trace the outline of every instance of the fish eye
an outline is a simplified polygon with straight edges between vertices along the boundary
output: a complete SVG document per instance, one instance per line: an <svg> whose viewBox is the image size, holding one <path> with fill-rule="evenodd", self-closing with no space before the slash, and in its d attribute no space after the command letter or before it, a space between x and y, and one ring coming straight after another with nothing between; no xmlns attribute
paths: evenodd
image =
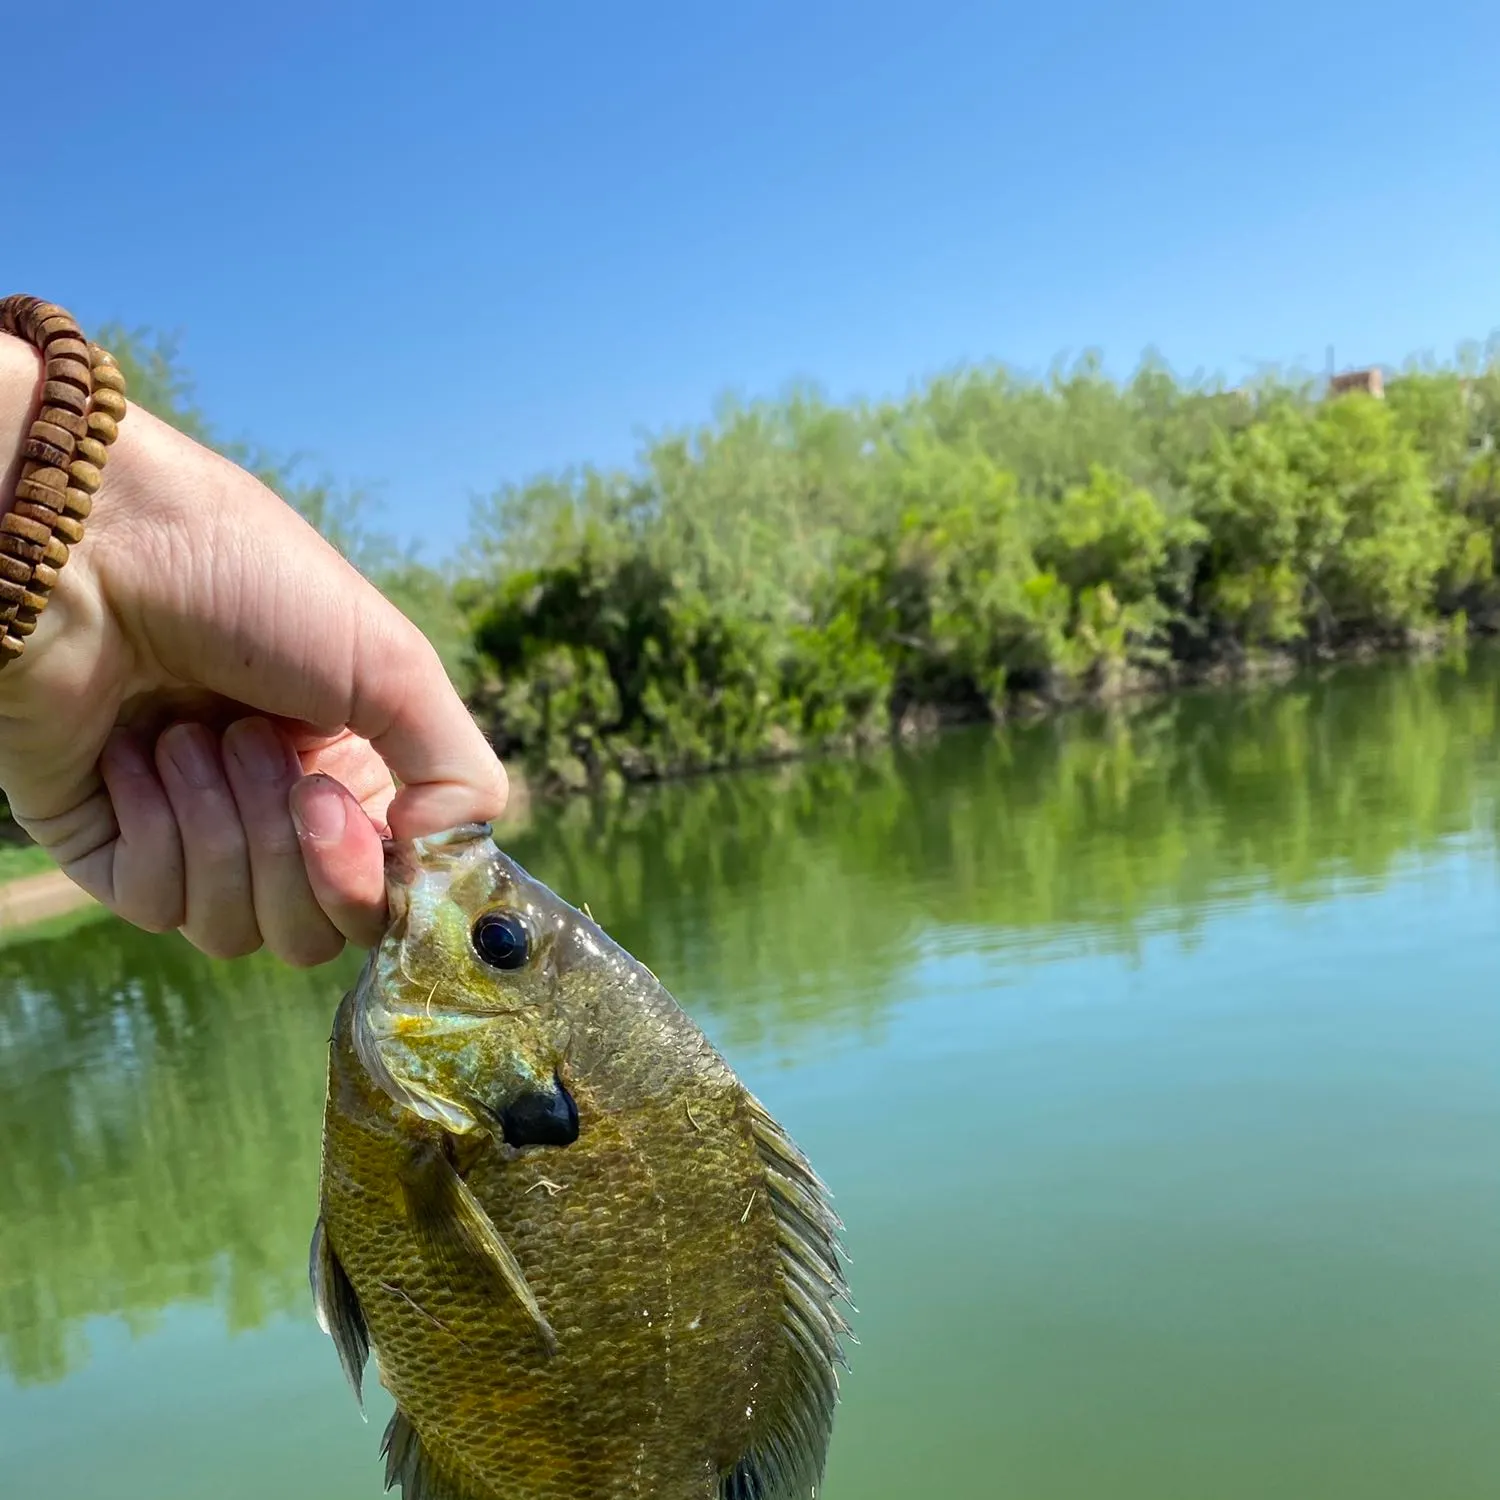
<svg viewBox="0 0 1500 1500"><path fill-rule="evenodd" d="M517 914L502 912L486 912L476 920L471 931L471 943L478 957L488 965L501 970L514 970L525 966L529 957L529 936L523 920Z"/></svg>

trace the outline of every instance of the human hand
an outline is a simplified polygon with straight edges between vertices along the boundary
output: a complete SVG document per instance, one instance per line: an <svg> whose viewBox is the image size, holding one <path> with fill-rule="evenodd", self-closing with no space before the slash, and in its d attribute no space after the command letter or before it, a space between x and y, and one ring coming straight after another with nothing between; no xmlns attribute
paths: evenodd
<svg viewBox="0 0 1500 1500"><path fill-rule="evenodd" d="M300 517L249 474L133 406L121 427L85 538L74 550L26 652L0 674L0 782L17 820L77 884L134 925L153 931L180 929L203 952L227 959L265 947L298 966L326 962L349 941L366 947L378 939L385 909L382 834L409 838L499 816L507 798L506 775L423 636ZM36 409L41 362L29 345L0 334L0 466L14 456ZM17 466L12 466L0 493L11 494Z"/></svg>

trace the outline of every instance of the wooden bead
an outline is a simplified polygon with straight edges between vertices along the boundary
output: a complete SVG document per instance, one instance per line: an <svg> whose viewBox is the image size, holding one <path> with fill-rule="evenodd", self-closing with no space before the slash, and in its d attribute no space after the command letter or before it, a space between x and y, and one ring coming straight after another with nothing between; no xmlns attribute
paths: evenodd
<svg viewBox="0 0 1500 1500"><path fill-rule="evenodd" d="M62 309L52 307L33 298L19 299L12 324L13 330L29 342L35 342L36 329L45 318L61 313Z"/></svg>
<svg viewBox="0 0 1500 1500"><path fill-rule="evenodd" d="M13 505L11 513L43 524L51 533L57 530L56 522L62 518L59 511L51 506L19 498Z"/></svg>
<svg viewBox="0 0 1500 1500"><path fill-rule="evenodd" d="M102 475L96 466L82 459L76 459L66 469L72 485L91 494L97 493L102 481Z"/></svg>
<svg viewBox="0 0 1500 1500"><path fill-rule="evenodd" d="M59 468L67 465L71 459L71 437L68 449L59 448L54 444L33 435L24 440L22 447L22 457L48 467Z"/></svg>
<svg viewBox="0 0 1500 1500"><path fill-rule="evenodd" d="M86 414L55 405L44 405L38 419L68 432L76 439L85 436L89 431Z"/></svg>
<svg viewBox="0 0 1500 1500"><path fill-rule="evenodd" d="M55 466L38 464L34 461L27 461L22 467L22 478L38 484L45 488L66 488L68 480L65 469Z"/></svg>
<svg viewBox="0 0 1500 1500"><path fill-rule="evenodd" d="M67 358L53 358L49 356L46 362L45 371L47 381L64 381L76 386L87 395L93 388L91 368L86 360Z"/></svg>
<svg viewBox="0 0 1500 1500"><path fill-rule="evenodd" d="M31 340L35 341L43 324L49 320L56 318L67 318L72 321L65 309L58 305L35 298L28 298L29 305L23 315Z"/></svg>
<svg viewBox="0 0 1500 1500"><path fill-rule="evenodd" d="M57 406L73 411L81 415L86 415L90 398L87 392L69 382L49 379L43 384L43 400L46 405Z"/></svg>
<svg viewBox="0 0 1500 1500"><path fill-rule="evenodd" d="M75 435L69 430L47 421L38 420L31 423L30 436L46 442L53 446L64 449L71 454L75 444Z"/></svg>
<svg viewBox="0 0 1500 1500"><path fill-rule="evenodd" d="M0 327L29 341L45 355L40 413L23 437L20 472L9 513L0 516L0 668L21 655L69 558L69 548L82 541L110 446L118 437L118 425L127 413L127 381L113 354L87 339L76 321L59 305L26 295L0 298Z"/></svg>
<svg viewBox="0 0 1500 1500"><path fill-rule="evenodd" d="M4 528L6 521L22 524L18 518L8 515L0 523L0 551L17 561L26 564L34 577L36 567L41 564L45 544L31 541Z"/></svg>
<svg viewBox="0 0 1500 1500"><path fill-rule="evenodd" d="M91 363L88 343L74 332L49 337L44 334L45 348L45 356L48 362L55 358L71 358L86 364Z"/></svg>
<svg viewBox="0 0 1500 1500"><path fill-rule="evenodd" d="M125 398L117 391L105 387L97 390L93 393L92 409L110 416L117 422L123 418L127 410Z"/></svg>
<svg viewBox="0 0 1500 1500"><path fill-rule="evenodd" d="M0 327L11 333L19 332L22 305L32 300L19 295L13 295L0 302Z"/></svg>
<svg viewBox="0 0 1500 1500"><path fill-rule="evenodd" d="M23 517L11 512L0 518L0 532L44 548L51 538L51 528L46 524Z"/></svg>
<svg viewBox="0 0 1500 1500"><path fill-rule="evenodd" d="M42 483L35 476L18 481L15 490L15 497L59 511L64 507L65 488ZM61 470L43 470L42 475L61 474Z"/></svg>

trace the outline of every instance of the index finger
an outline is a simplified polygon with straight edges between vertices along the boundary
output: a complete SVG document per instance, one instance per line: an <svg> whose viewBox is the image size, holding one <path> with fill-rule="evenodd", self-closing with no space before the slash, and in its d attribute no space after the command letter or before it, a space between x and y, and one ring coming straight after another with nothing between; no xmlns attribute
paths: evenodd
<svg viewBox="0 0 1500 1500"><path fill-rule="evenodd" d="M139 626L162 663L177 677L264 714L333 731L348 729L370 742L402 785L389 810L390 827L397 838L419 837L467 822L495 820L507 806L508 782L504 769L450 681L434 648L413 624L289 505L244 470L139 412L128 447L122 439L120 483L149 495L151 502L109 508L103 533L118 526L130 566L114 579L141 612Z"/></svg>

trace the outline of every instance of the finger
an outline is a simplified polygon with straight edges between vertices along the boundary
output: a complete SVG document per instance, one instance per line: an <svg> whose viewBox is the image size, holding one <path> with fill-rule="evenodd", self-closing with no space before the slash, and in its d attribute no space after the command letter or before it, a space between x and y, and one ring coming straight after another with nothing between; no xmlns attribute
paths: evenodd
<svg viewBox="0 0 1500 1500"><path fill-rule="evenodd" d="M259 949L262 939L255 916L248 848L239 813L225 777L216 736L200 724L181 724L168 729L157 742L156 763L181 834L185 874L185 915L181 930L193 945L212 957L233 959Z"/></svg>
<svg viewBox="0 0 1500 1500"><path fill-rule="evenodd" d="M344 722L353 733L367 741L401 784L385 811L392 835L403 840L437 832L465 823L497 819L504 811L509 793L506 771L449 680L435 651L416 627L377 594L360 624L354 655L352 689ZM326 715L300 714L311 722L326 722Z"/></svg>
<svg viewBox="0 0 1500 1500"><path fill-rule="evenodd" d="M300 761L305 774L318 772L328 775L348 790L383 836L389 836L388 812L395 790L389 769L366 740L347 732L336 737L320 739L314 744L301 748Z"/></svg>
<svg viewBox="0 0 1500 1500"><path fill-rule="evenodd" d="M311 888L332 925L356 946L370 948L379 941L386 916L384 852L378 832L346 788L323 774L304 778L293 787L290 800Z"/></svg>
<svg viewBox="0 0 1500 1500"><path fill-rule="evenodd" d="M304 968L330 961L342 951L345 940L322 911L311 888L289 804L289 792L301 775L301 767L283 737L265 719L251 718L234 723L225 731L223 764L247 842L255 921L268 949L285 961Z"/></svg>
<svg viewBox="0 0 1500 1500"><path fill-rule="evenodd" d="M391 828L398 838L418 837L466 822L499 818L507 802L507 779L503 767L448 678L437 653L420 631L320 538L291 516L281 523L306 532L269 555L273 571L261 587L298 604L258 623L254 652L226 648L211 632L185 644L181 675L266 714L335 732L346 728L367 740L402 784L390 807ZM244 589L242 577L223 580L224 598ZM212 565L217 569L238 553L217 548Z"/></svg>
<svg viewBox="0 0 1500 1500"><path fill-rule="evenodd" d="M392 830L400 838L435 832L459 822L499 818L507 799L506 773L453 687L433 647L415 626L301 517L242 469L199 450L166 455L183 440L162 425L144 418L132 441L137 455L159 448L166 480L156 485L144 507L127 508L113 543L132 564L110 572L128 629L141 637L170 675L258 712L332 732L347 728L370 741L403 786L390 807ZM162 557L162 569L140 568L144 548ZM253 554L256 566L246 571L243 558Z"/></svg>
<svg viewBox="0 0 1500 1500"><path fill-rule="evenodd" d="M431 668L423 681L377 685L391 695L383 701L374 698L350 724L369 739L401 784L386 813L393 834L409 840L467 823L493 821L504 813L509 793L507 772L447 678L435 653L431 653Z"/></svg>
<svg viewBox="0 0 1500 1500"><path fill-rule="evenodd" d="M100 773L111 800L119 832L113 847L107 905L128 922L153 933L171 932L185 921L185 866L179 830L170 800L140 740L128 731L116 731L107 742L100 758Z"/></svg>

